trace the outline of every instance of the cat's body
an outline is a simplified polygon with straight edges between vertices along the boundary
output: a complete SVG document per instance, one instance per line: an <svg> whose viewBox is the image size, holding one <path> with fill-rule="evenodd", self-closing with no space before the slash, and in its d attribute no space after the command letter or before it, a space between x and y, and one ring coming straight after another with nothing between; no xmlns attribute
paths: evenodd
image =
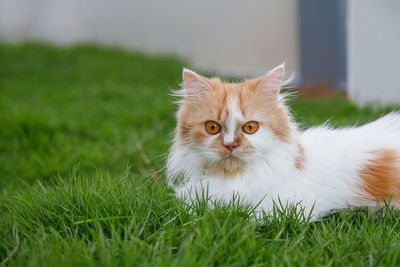
<svg viewBox="0 0 400 267"><path fill-rule="evenodd" d="M207 79L187 70L184 71L184 87L180 94L183 96L178 113L178 122L175 139L168 159L167 175L178 197L186 199L196 199L196 194L202 196L204 189L212 199L232 200L234 194L238 195L242 201L252 204L258 204L258 210L271 211L275 202L279 201L285 205L299 203L305 209L306 215L311 211L314 219L324 215L332 210L342 209L351 206L375 206L377 202L390 201L396 207L400 202L400 114L393 113L367 125L355 128L332 129L326 126L311 128L301 133L291 119L282 97L278 94L283 72L282 65L262 77L237 84L222 83L219 79ZM183 179L180 183L176 183L177 178Z"/></svg>

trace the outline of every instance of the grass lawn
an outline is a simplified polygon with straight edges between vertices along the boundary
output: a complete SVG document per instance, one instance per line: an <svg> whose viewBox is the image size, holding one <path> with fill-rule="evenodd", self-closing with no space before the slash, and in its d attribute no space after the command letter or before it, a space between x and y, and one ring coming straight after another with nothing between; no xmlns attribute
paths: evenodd
<svg viewBox="0 0 400 267"><path fill-rule="evenodd" d="M141 265L156 266L201 266L224 265L235 266L258 265L400 265L400 213L391 211L373 213L364 209L333 214L325 220L305 225L291 213L257 223L249 217L248 208L239 205L221 206L212 211L205 205L194 206L192 212L173 197L172 191L165 186L163 173L159 171L163 166L174 124L174 114L176 107L171 104L173 99L168 95L170 89L178 87L184 62L168 57L157 57L87 46L62 49L36 44L13 46L2 44L0 48L0 262L15 266L125 266ZM296 119L306 127L330 120L333 126L361 124L379 117L391 109L374 110L367 108L360 109L338 98L334 99L304 99L291 101L291 106Z"/></svg>

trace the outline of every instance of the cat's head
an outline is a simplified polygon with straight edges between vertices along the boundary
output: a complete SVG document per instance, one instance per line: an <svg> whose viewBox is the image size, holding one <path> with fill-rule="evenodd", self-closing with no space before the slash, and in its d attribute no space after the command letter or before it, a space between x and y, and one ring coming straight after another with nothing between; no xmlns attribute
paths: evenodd
<svg viewBox="0 0 400 267"><path fill-rule="evenodd" d="M278 143L290 143L292 126L287 108L284 106L283 99L279 92L284 74L284 65L281 65L261 77L236 83L223 82L218 78L206 78L186 69L183 72L183 88L176 93L180 96L175 141L177 148L184 148L194 154L208 172L226 176L234 175L239 172L250 162L255 160L257 156L268 154L274 150Z"/></svg>

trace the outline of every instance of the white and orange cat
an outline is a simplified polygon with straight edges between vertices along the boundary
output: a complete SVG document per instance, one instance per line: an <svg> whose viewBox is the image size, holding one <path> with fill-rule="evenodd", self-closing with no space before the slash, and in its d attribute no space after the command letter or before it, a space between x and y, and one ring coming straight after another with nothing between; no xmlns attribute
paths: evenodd
<svg viewBox="0 0 400 267"><path fill-rule="evenodd" d="M306 214L315 219L320 218L332 210L342 209L351 206L375 206L377 202L383 203L390 200L391 204L398 207L400 202L400 113L392 113L364 126L333 129L326 126L314 127L304 131L300 131L291 116L280 91L285 65L280 65L262 77L237 83L226 83L217 78L208 79L187 69L183 70L183 88L176 93L180 96L175 137L167 162L167 175L170 185L174 187L177 197L187 200L194 199L206 190L211 199L230 201L236 193L244 203L258 204L257 209L268 213L273 209L274 203L279 201L285 205L300 203Z"/></svg>

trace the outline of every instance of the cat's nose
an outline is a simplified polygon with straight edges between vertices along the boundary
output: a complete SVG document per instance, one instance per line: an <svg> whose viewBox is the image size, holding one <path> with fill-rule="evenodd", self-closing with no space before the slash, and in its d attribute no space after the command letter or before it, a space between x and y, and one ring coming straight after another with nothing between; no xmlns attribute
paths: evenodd
<svg viewBox="0 0 400 267"><path fill-rule="evenodd" d="M230 150L231 153L238 145L236 144L238 143L227 143L229 144L224 144L225 147Z"/></svg>

